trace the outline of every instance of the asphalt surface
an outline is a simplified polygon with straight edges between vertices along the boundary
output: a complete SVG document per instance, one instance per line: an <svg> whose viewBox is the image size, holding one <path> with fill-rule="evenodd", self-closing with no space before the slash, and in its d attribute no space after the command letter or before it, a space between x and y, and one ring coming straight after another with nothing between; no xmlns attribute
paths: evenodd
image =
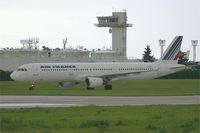
<svg viewBox="0 0 200 133"><path fill-rule="evenodd" d="M0 96L0 108L28 108L43 107L41 108L50 107L62 107L83 106L89 106L93 105L98 106L112 106L133 105L172 105L193 104L200 104L200 96L154 96L134 97L121 97L101 96Z"/></svg>

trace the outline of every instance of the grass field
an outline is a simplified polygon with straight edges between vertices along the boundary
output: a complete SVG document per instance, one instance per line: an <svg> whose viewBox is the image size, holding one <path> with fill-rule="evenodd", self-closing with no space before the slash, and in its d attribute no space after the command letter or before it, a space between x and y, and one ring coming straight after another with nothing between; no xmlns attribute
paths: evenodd
<svg viewBox="0 0 200 133"><path fill-rule="evenodd" d="M98 107L94 106L84 107L58 108L51 108L47 109L43 108L27 109L0 109L0 133L28 133L30 132L35 133L61 133L90 133L104 132L115 133L179 133L199 133L200 129L200 105L181 105L177 106L173 105L168 106L160 105L155 106L133 106L111 107Z"/></svg>
<svg viewBox="0 0 200 133"><path fill-rule="evenodd" d="M89 96L93 95L100 96L165 96L172 95L170 96L189 95L199 95L200 93L200 80L198 79L154 79L156 80L138 81L120 81L114 82L112 83L113 87L113 90L104 90L102 86L97 88L94 90L86 90L85 88L85 84L83 83L74 86L69 88L60 88L57 83L36 83L36 87L34 91L29 91L28 88L30 85L30 83L17 82L13 81L1 81L0 84L0 95L76 95L76 96L80 95L84 96L85 95Z"/></svg>

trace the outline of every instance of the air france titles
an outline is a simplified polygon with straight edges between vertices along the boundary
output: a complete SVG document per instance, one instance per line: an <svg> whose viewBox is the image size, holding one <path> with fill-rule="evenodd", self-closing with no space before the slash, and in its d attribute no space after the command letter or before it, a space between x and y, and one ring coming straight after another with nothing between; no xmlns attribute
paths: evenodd
<svg viewBox="0 0 200 133"><path fill-rule="evenodd" d="M42 69L60 69L65 68L63 69L70 68L76 68L76 66L74 65L51 65L53 66L49 65L44 65L46 66L43 65L39 67Z"/></svg>

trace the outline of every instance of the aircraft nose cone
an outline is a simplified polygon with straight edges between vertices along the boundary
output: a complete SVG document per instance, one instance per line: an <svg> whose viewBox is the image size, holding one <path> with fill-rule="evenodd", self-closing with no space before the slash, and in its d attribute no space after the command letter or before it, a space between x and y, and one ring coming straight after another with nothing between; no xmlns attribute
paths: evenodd
<svg viewBox="0 0 200 133"><path fill-rule="evenodd" d="M12 72L10 76L12 80L16 80L16 73L14 72Z"/></svg>

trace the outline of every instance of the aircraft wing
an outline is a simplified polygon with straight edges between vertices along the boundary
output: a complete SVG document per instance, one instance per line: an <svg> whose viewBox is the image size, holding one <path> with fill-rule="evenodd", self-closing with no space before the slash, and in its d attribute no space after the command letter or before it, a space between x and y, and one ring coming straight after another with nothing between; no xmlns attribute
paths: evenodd
<svg viewBox="0 0 200 133"><path fill-rule="evenodd" d="M130 72L124 73L110 74L101 76L97 76L97 77L101 77L105 79L110 79L108 80L122 76L126 76L132 74L139 74L145 72L149 72L149 70L142 70L144 71L140 71Z"/></svg>
<svg viewBox="0 0 200 133"><path fill-rule="evenodd" d="M117 78L121 76L127 76L131 74L140 74L144 72L149 72L149 70L143 70L139 71L132 72L120 73L111 74L101 75L83 75L76 77L76 79L74 80L79 81L85 80L86 77L97 77L108 80L113 80L111 79Z"/></svg>
<svg viewBox="0 0 200 133"><path fill-rule="evenodd" d="M178 66L172 67L169 69L185 69L185 68L184 64L183 66Z"/></svg>

